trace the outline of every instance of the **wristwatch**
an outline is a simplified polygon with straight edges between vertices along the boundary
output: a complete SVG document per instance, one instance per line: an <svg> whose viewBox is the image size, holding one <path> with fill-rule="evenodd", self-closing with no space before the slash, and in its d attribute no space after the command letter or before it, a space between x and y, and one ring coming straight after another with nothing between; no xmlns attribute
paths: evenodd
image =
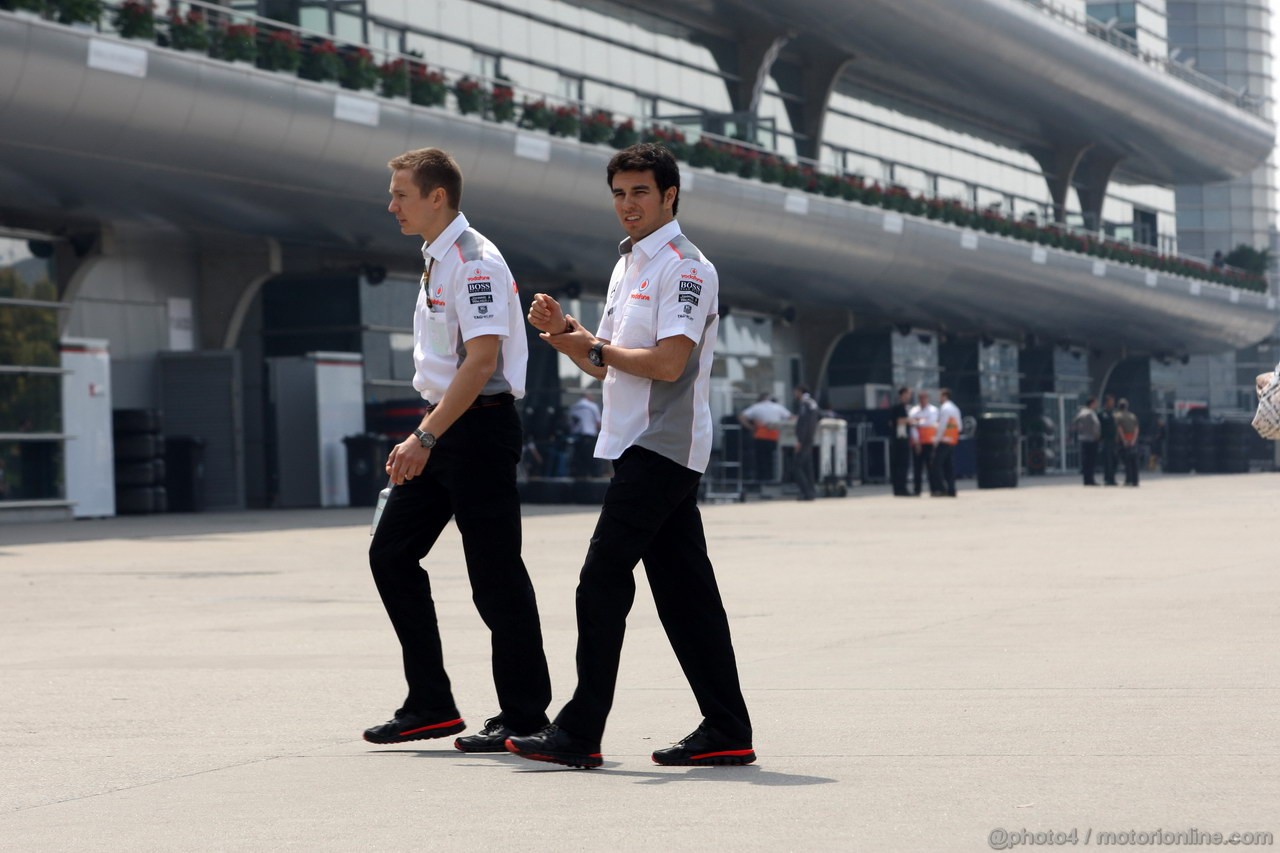
<svg viewBox="0 0 1280 853"><path fill-rule="evenodd" d="M599 367L604 367L603 360L603 354L604 342L597 342L588 350L587 357L588 361L594 366Z"/></svg>
<svg viewBox="0 0 1280 853"><path fill-rule="evenodd" d="M420 445L426 449L433 449L437 442L437 437L431 433L425 432L419 428L415 428L413 434L419 441Z"/></svg>

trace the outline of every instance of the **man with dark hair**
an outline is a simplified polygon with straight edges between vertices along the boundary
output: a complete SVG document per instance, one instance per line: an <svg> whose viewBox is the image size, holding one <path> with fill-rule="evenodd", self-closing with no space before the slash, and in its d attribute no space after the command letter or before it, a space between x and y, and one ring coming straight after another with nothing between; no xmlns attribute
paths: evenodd
<svg viewBox="0 0 1280 853"><path fill-rule="evenodd" d="M1079 443L1081 468L1084 486L1096 486L1095 472L1101 427L1097 412L1097 396L1090 396L1073 418L1071 428Z"/></svg>
<svg viewBox="0 0 1280 853"><path fill-rule="evenodd" d="M1137 443L1139 435L1139 421L1136 415L1129 410L1129 401L1122 397L1117 404L1117 410L1114 416L1120 457L1124 467L1124 485L1137 487L1139 483L1137 452Z"/></svg>
<svg viewBox="0 0 1280 853"><path fill-rule="evenodd" d="M811 395L807 386L798 384L794 390L797 412L795 427L796 439L794 465L794 474L801 501L811 501L816 499L813 451L819 418L819 406Z"/></svg>
<svg viewBox="0 0 1280 853"><path fill-rule="evenodd" d="M547 342L591 376L604 381L604 416L595 456L614 460L614 474L582 568L577 593L577 689L551 725L535 735L509 737L506 748L522 757L580 767L600 767L602 735L613 700L627 616L634 600L636 563L643 561L658 613L677 658L695 694L703 720L696 730L673 747L654 751L652 759L662 765L746 764L755 760L751 725L740 687L727 618L710 560L695 496L711 452L712 424L708 393L719 312L717 270L681 231L675 215L679 194L679 170L669 150L643 143L617 153L607 171L616 214L626 235L608 289L605 314L594 336L544 293L536 294L527 318Z"/></svg>
<svg viewBox="0 0 1280 853"><path fill-rule="evenodd" d="M534 591L521 556L521 522L515 470L522 450L522 429L514 401L524 394L527 346L515 282L498 248L471 227L459 208L463 176L454 159L439 149L422 149L393 158L389 209L406 235L421 236L425 266L414 316L414 387L427 403L419 428L392 449L385 466L393 486L370 545L369 559L376 585L401 646L409 694L392 719L363 733L367 742L389 744L444 737L464 730L445 669L429 577L420 564L452 517L461 535L474 603L492 635L492 671L500 709L480 733L455 740L455 747L466 752L501 752L508 735L536 731L546 724L551 691Z"/></svg>
<svg viewBox="0 0 1280 853"><path fill-rule="evenodd" d="M907 486L909 459L910 461L909 406L911 399L911 390L905 386L898 389L898 402L890 408L890 474L894 496L913 496Z"/></svg>
<svg viewBox="0 0 1280 853"><path fill-rule="evenodd" d="M1100 428L1099 449L1102 459L1104 486L1116 486L1117 457L1116 442L1117 434L1115 416L1115 397L1111 393L1104 396L1102 409L1098 414Z"/></svg>
<svg viewBox="0 0 1280 853"><path fill-rule="evenodd" d="M941 388L939 392L939 415L937 432L934 439L935 446L933 463L939 490L935 496L946 497L956 497L954 454L963 427L961 413L958 407L951 399L951 391L947 388Z"/></svg>

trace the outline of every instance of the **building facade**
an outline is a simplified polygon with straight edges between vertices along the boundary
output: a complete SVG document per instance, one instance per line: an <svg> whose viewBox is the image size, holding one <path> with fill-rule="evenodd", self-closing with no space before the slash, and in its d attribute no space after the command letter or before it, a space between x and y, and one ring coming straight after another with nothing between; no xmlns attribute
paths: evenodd
<svg viewBox="0 0 1280 853"><path fill-rule="evenodd" d="M1277 295L1267 281L1212 267L1216 247L1269 247L1275 224L1269 8L1259 0L1105 3L986 0L942 9L926 0L867 0L856 11L832 0L698 4L612 0L241 0L160 4L155 38L130 38L110 13L83 29L0 11L0 119L18 130L0 144L0 381L8 383L0 432L0 505L28 513L71 511L62 461L71 430L53 393L67 376L56 355L64 339L103 340L110 355L112 408L170 410L190 365L207 356L210 381L235 386L225 435L203 437L216 464L236 475L212 499L213 506L275 506L280 490L268 365L316 351L360 354L368 429L395 431L412 410L409 323L417 249L396 235L382 209L387 156L431 143L458 153L468 177L463 209L504 248L524 292L553 291L586 320L598 315L615 242L602 169L614 145L655 132L683 148L682 222L723 271L725 305L712 404L723 421L764 390L784 398L800 382L817 387L830 406L850 413L877 407L883 388L952 386L966 412L1067 410L1084 390L1114 389L1135 399L1144 418L1171 415L1188 400L1231 415L1247 409L1248 370L1270 359ZM559 412L584 380L537 347L524 418L535 439L554 443ZM280 32L295 40L303 79L273 63ZM255 27L249 65L228 46L242 26ZM324 82L320 43L332 42L340 85ZM182 41L191 20L204 26L204 47ZM405 92L386 84L395 62L407 71Z"/></svg>

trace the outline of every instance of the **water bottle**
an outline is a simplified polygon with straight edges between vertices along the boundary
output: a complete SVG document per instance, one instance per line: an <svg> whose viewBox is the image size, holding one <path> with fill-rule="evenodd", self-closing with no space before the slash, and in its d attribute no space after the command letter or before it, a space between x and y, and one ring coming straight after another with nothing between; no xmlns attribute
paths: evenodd
<svg viewBox="0 0 1280 853"><path fill-rule="evenodd" d="M379 523L384 509L392 490L391 484L381 490L379 494L370 530L370 536L374 535Z"/></svg>

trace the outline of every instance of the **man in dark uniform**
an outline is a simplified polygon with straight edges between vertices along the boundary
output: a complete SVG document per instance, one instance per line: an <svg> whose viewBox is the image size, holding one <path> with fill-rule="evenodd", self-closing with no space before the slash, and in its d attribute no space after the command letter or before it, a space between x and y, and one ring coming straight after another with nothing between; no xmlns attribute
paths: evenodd
<svg viewBox="0 0 1280 853"><path fill-rule="evenodd" d="M911 400L911 390L905 386L898 389L898 401L890 410L891 443L890 448L890 473L894 496L914 496L907 486L908 474L911 453L909 428L910 422L908 410Z"/></svg>
<svg viewBox="0 0 1280 853"><path fill-rule="evenodd" d="M1109 486L1116 486L1117 458L1117 434L1115 418L1115 396L1107 393L1104 397L1103 407L1098 413L1098 417L1100 429L1099 444L1099 450L1103 467L1104 485Z"/></svg>

